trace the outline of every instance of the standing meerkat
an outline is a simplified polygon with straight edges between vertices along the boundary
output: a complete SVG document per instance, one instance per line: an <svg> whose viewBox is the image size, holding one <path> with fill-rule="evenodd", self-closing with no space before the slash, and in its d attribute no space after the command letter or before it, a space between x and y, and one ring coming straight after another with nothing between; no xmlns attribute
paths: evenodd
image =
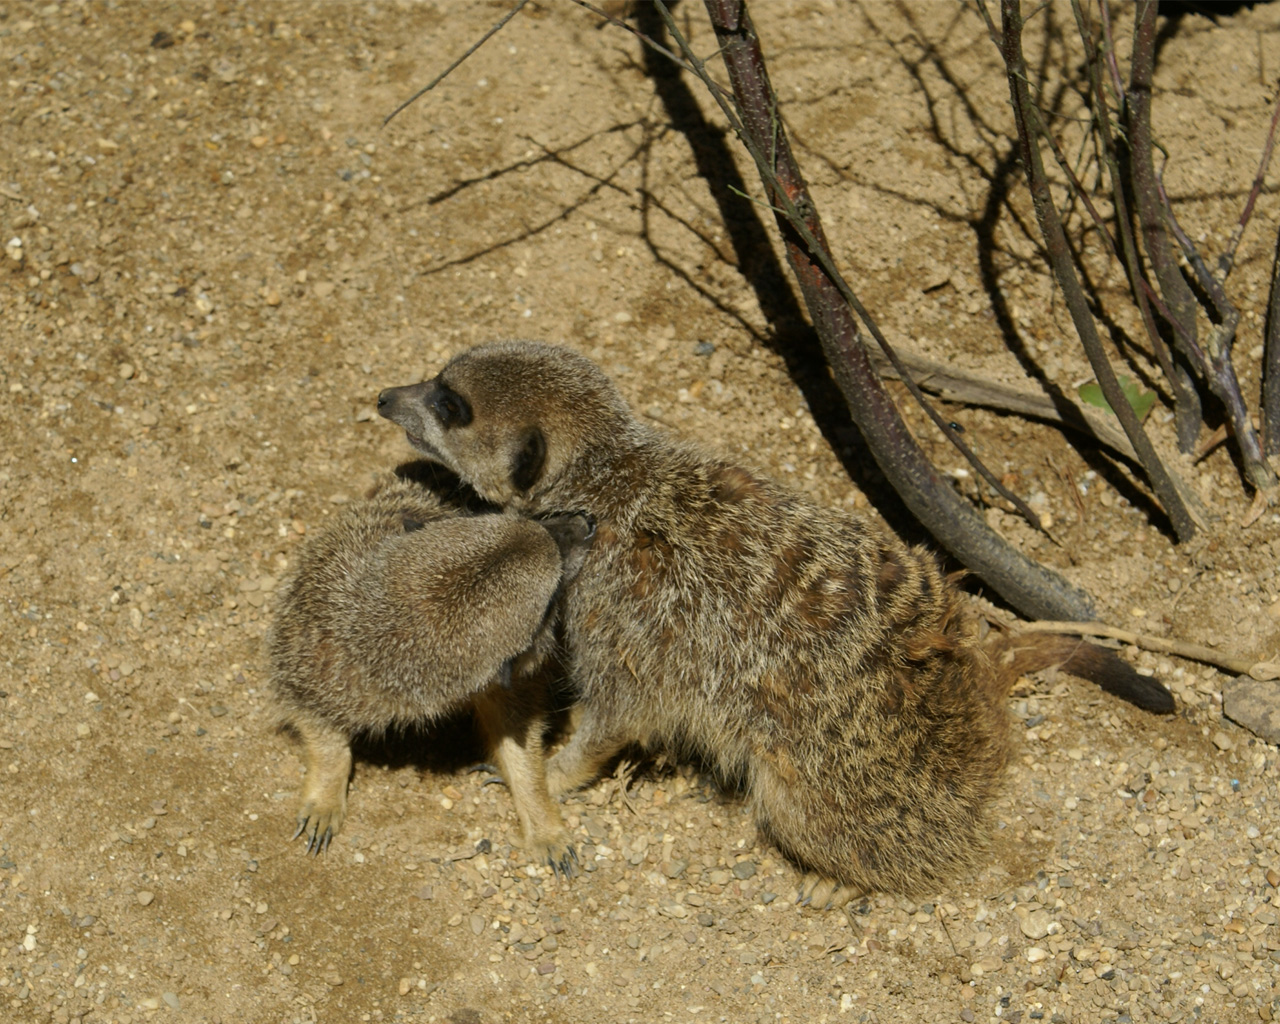
<svg viewBox="0 0 1280 1024"><path fill-rule="evenodd" d="M563 617L571 677L581 691L580 722L569 742L548 764L552 793L582 786L625 744L670 745L702 756L743 786L762 831L808 872L800 894L818 906L879 889L913 894L933 889L974 861L987 837L986 808L999 785L1010 742L1006 694L1019 673L1056 663L1147 709L1166 712L1174 708L1168 691L1099 647L1060 637L979 640L975 618L932 554L906 545L864 517L817 506L802 496L636 421L613 384L593 363L568 349L529 342L498 342L461 353L431 381L382 392L379 412L404 428L414 448L455 472L489 502L530 513L582 508L597 518L598 532L581 572L564 594Z"/></svg>
<svg viewBox="0 0 1280 1024"><path fill-rule="evenodd" d="M537 522L509 513L470 514L416 482L397 478L382 485L368 500L346 507L330 527L304 547L282 595L268 640L274 687L287 724L301 737L306 773L294 837L305 834L308 852L325 850L345 819L352 736L435 720L472 702L489 751L511 791L530 856L569 874L576 856L545 782L543 745L545 678L537 672L554 645L551 607L561 586L577 572L595 529L588 516L568 514Z"/></svg>

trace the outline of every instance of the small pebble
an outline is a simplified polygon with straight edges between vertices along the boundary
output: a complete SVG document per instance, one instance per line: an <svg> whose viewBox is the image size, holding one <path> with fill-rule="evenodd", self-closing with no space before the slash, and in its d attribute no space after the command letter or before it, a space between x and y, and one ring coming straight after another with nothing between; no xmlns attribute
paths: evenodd
<svg viewBox="0 0 1280 1024"><path fill-rule="evenodd" d="M1043 911L1033 911L1020 919L1019 923L1022 933L1027 937L1033 939L1040 939L1049 934L1049 929L1052 919L1049 914Z"/></svg>
<svg viewBox="0 0 1280 1024"><path fill-rule="evenodd" d="M137 893L137 900L139 904L145 907L150 905L155 900L155 895L152 891L142 890Z"/></svg>
<svg viewBox="0 0 1280 1024"><path fill-rule="evenodd" d="M688 866L688 862L682 859L680 860L674 860L664 863L661 869L663 874L670 879L675 879L681 877L685 872Z"/></svg>

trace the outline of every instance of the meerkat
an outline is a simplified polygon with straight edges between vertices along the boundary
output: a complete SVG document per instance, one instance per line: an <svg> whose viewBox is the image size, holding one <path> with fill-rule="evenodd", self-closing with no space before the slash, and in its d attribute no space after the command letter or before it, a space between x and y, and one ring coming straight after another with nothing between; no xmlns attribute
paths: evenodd
<svg viewBox="0 0 1280 1024"><path fill-rule="evenodd" d="M588 516L571 514L535 521L510 513L475 514L411 480L396 478L384 483L366 500L347 507L330 527L304 547L282 595L268 638L273 684L285 722L301 738L306 772L294 837L305 836L307 852L324 851L345 820L353 735L432 721L472 703L491 756L511 792L530 856L570 875L576 854L545 783L543 741L545 680L537 671L554 646L551 607L560 588L578 571L595 529Z"/></svg>
<svg viewBox="0 0 1280 1024"><path fill-rule="evenodd" d="M688 443L673 440L636 419L611 381L589 360L565 348L530 342L497 342L455 356L433 380L381 392L379 412L403 428L414 448L457 474L489 502L528 514L580 508L596 517L598 534L579 574L565 590L562 611L569 672L581 695L577 731L547 765L550 791L561 794L589 782L624 745L667 746L698 754L743 787L763 834L806 871L798 898L826 907L875 890L919 895L974 864L988 836L985 812L1002 779L1010 740L1007 692L1019 673L1056 663L1153 712L1173 710L1169 692L1104 649L1061 637L978 638L976 615L928 550L909 547L864 516L827 508Z"/></svg>

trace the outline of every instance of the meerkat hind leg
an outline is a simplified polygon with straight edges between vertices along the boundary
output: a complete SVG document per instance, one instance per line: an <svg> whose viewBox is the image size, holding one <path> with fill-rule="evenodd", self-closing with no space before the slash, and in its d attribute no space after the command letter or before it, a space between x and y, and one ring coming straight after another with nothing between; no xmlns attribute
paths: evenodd
<svg viewBox="0 0 1280 1024"><path fill-rule="evenodd" d="M291 723L301 738L306 772L297 818L297 829L293 837L306 836L306 853L318 854L327 850L332 839L340 830L346 815L347 790L352 764L350 741L346 733L319 719L303 715Z"/></svg>
<svg viewBox="0 0 1280 1024"><path fill-rule="evenodd" d="M576 790L599 777L604 766L627 745L629 739L615 735L587 710L583 709L578 715L570 739L547 763L546 771L548 788L551 795L558 797Z"/></svg>
<svg viewBox="0 0 1280 1024"><path fill-rule="evenodd" d="M475 703L477 717L492 759L509 790L522 828L524 843L531 859L549 864L555 873L566 878L572 877L578 858L558 810L548 794L543 745L544 716L520 706L519 697L495 687L479 695Z"/></svg>

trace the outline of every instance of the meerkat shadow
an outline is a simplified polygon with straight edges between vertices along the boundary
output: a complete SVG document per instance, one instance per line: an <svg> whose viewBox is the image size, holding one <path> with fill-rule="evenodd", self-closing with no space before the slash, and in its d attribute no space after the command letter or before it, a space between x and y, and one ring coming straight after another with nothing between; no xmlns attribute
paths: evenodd
<svg viewBox="0 0 1280 1024"><path fill-rule="evenodd" d="M378 767L388 770L413 769L421 776L442 776L462 773L487 757L482 735L472 710L465 708L436 721L389 729L382 734L360 733L352 738L351 745L357 773L361 768Z"/></svg>

